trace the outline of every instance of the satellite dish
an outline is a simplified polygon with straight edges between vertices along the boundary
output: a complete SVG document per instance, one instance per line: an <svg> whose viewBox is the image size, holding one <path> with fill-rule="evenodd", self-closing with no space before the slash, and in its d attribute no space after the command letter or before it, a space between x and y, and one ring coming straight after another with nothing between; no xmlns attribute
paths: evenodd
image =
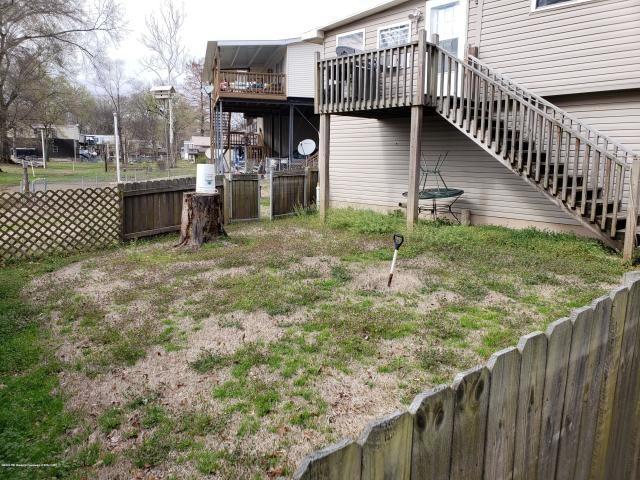
<svg viewBox="0 0 640 480"><path fill-rule="evenodd" d="M305 155L306 156L310 155L315 151L316 147L316 143L311 139L306 139L302 141L301 141L298 146L298 151L301 155Z"/></svg>
<svg viewBox="0 0 640 480"><path fill-rule="evenodd" d="M211 148L207 148L205 151L205 156L208 158L206 159L211 159L212 157L211 152Z"/></svg>

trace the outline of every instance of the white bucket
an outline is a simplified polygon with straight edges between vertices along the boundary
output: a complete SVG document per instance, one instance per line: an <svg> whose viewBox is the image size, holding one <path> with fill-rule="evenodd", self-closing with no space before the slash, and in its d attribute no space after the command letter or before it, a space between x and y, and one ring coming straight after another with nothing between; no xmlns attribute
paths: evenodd
<svg viewBox="0 0 640 480"><path fill-rule="evenodd" d="M215 178L216 174L216 168L214 164L197 164L196 181L196 193L209 194L217 193L216 192Z"/></svg>

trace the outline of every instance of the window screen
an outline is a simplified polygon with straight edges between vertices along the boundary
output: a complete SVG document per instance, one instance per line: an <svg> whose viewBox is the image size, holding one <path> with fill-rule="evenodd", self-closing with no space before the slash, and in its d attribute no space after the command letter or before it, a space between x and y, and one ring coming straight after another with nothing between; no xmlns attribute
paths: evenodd
<svg viewBox="0 0 640 480"><path fill-rule="evenodd" d="M571 2L573 0L536 0L536 5L537 7L541 7L558 4Z"/></svg>
<svg viewBox="0 0 640 480"><path fill-rule="evenodd" d="M339 35L337 37L337 46L341 46L353 48L357 50L362 50L364 47L364 31L355 32Z"/></svg>
<svg viewBox="0 0 640 480"><path fill-rule="evenodd" d="M410 43L410 23L383 28L379 29L379 48L382 49L389 48Z"/></svg>

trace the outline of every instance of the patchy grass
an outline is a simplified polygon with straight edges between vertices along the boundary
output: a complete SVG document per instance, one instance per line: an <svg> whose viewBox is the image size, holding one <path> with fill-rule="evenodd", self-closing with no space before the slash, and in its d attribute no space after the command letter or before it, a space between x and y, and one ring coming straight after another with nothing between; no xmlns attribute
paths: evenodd
<svg viewBox="0 0 640 480"><path fill-rule="evenodd" d="M308 212L280 221L229 226L229 238L206 245L196 252L172 248L174 237L136 242L77 264L61 259L14 266L0 274L2 329L0 356L0 452L9 462L60 462L60 467L41 474L114 477L140 475L143 469L161 477L271 478L291 474L301 456L343 436L356 436L368 420L407 404L417 392L446 381L501 348L515 344L520 335L544 328L548 323L593 300L613 286L630 266L595 241L532 230L515 231L497 227L466 227L426 221L407 233L403 216L334 209L325 225ZM385 287L394 231L406 235L392 289Z"/></svg>

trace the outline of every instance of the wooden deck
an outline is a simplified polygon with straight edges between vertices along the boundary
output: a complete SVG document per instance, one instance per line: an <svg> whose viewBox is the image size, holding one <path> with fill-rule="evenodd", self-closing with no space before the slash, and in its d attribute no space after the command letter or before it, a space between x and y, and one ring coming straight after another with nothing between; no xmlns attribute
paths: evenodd
<svg viewBox="0 0 640 480"><path fill-rule="evenodd" d="M286 74L274 73L256 73L243 71L221 70L216 73L216 80L214 84L216 99L243 99L252 100L256 99L275 100L287 100Z"/></svg>
<svg viewBox="0 0 640 480"><path fill-rule="evenodd" d="M407 214L408 225L412 227L418 216L418 187L423 107L432 108L457 129L571 215L610 246L624 250L625 258L631 258L635 246L640 188L640 156L538 96L505 78L470 54L467 59L459 59L438 46L437 36L427 43L424 30L418 42L391 48L326 59L317 58L315 112L321 115L320 150L319 162L321 193L328 191L330 114L361 115L385 117L391 111L411 110L411 131L409 190ZM328 207L328 198L323 194L320 199L321 213Z"/></svg>

